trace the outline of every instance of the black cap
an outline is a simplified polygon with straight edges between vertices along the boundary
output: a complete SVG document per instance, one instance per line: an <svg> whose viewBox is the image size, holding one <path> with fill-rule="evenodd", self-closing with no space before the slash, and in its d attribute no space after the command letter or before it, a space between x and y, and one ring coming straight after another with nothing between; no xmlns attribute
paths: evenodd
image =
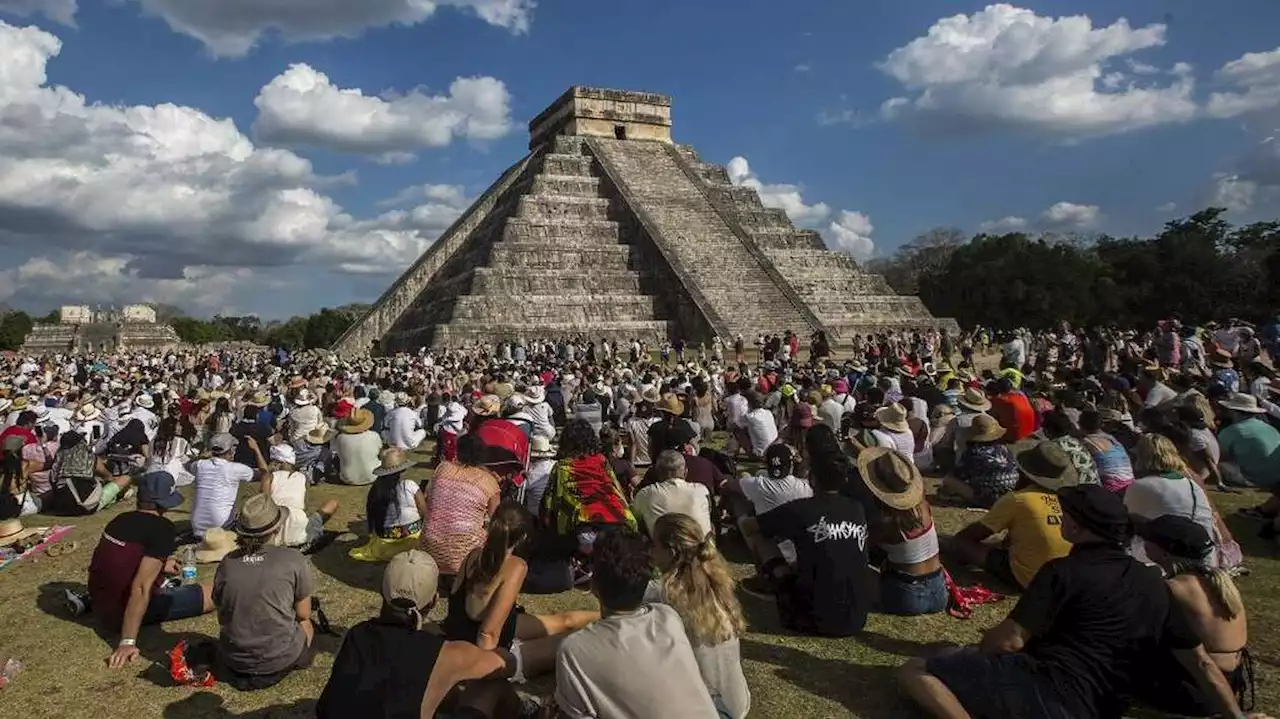
<svg viewBox="0 0 1280 719"><path fill-rule="evenodd" d="M779 479L789 476L793 470L794 457L792 449L784 443L776 443L767 448L764 456L767 474L770 478Z"/></svg>
<svg viewBox="0 0 1280 719"><path fill-rule="evenodd" d="M1058 493L1062 509L1084 528L1105 541L1119 545L1126 545L1133 536L1133 529L1127 509L1120 497L1098 485L1082 485L1061 488Z"/></svg>
<svg viewBox="0 0 1280 719"><path fill-rule="evenodd" d="M1204 527L1185 517L1173 515L1164 515L1139 524L1136 528L1138 535L1175 557L1196 560L1202 560L1212 553L1214 545L1209 533Z"/></svg>

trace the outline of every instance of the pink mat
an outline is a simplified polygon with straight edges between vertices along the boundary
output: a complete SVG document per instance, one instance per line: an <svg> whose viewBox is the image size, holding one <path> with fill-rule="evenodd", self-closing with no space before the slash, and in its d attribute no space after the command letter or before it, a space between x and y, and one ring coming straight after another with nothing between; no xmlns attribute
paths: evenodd
<svg viewBox="0 0 1280 719"><path fill-rule="evenodd" d="M28 556L40 551L57 542L71 532L73 528L72 526L56 526L51 528L50 532L42 542L20 555L5 561L0 561L0 570L23 559Z"/></svg>

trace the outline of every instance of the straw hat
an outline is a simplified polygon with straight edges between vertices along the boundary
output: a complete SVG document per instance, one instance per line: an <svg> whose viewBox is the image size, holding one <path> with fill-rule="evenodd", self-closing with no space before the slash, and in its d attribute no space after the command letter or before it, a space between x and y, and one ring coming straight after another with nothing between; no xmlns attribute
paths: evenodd
<svg viewBox="0 0 1280 719"><path fill-rule="evenodd" d="M7 398L0 398L0 412L5 412L9 411L12 406L12 401Z"/></svg>
<svg viewBox="0 0 1280 719"><path fill-rule="evenodd" d="M659 390L656 386L649 385L642 388L640 395L640 400L655 405L662 401L662 399Z"/></svg>
<svg viewBox="0 0 1280 719"><path fill-rule="evenodd" d="M547 437L540 435L534 435L530 442L530 458L554 458L555 452L550 441Z"/></svg>
<svg viewBox="0 0 1280 719"><path fill-rule="evenodd" d="M1004 436L1006 430L995 418L988 415L980 415L974 419L968 430L968 441L977 442L988 442L997 440Z"/></svg>
<svg viewBox="0 0 1280 719"><path fill-rule="evenodd" d="M875 416L881 426L891 431L898 432L909 432L910 428L907 422L907 413L905 409L901 404L895 403L876 409Z"/></svg>
<svg viewBox="0 0 1280 719"><path fill-rule="evenodd" d="M1033 447L1017 454L1015 458L1016 463L1022 474L1045 489L1055 491L1063 487L1074 486L1079 483L1078 473L1065 451L1054 441L1046 440L1040 442Z"/></svg>
<svg viewBox="0 0 1280 719"><path fill-rule="evenodd" d="M313 393L309 390L303 387L297 393L293 401L294 404L299 407L311 405L315 403L316 399Z"/></svg>
<svg viewBox="0 0 1280 719"><path fill-rule="evenodd" d="M674 394L663 395L660 401L656 405L656 409L660 412L680 416L684 414L685 408L684 403Z"/></svg>
<svg viewBox="0 0 1280 719"><path fill-rule="evenodd" d="M198 563L207 564L220 562L226 555L235 550L237 546L235 533L221 528L214 528L207 530L203 539L195 550L195 558Z"/></svg>
<svg viewBox="0 0 1280 719"><path fill-rule="evenodd" d="M82 405L78 408L74 416L75 420L82 422L92 421L101 416L101 410L95 405L91 403Z"/></svg>
<svg viewBox="0 0 1280 719"><path fill-rule="evenodd" d="M330 427L326 424L322 423L306 434L304 439L308 444L317 445L324 445L328 443L332 437L333 433Z"/></svg>
<svg viewBox="0 0 1280 719"><path fill-rule="evenodd" d="M1209 362L1210 365L1215 367L1230 368L1233 363L1233 356L1229 351L1223 348L1215 349Z"/></svg>
<svg viewBox="0 0 1280 719"><path fill-rule="evenodd" d="M285 513L272 499L269 495L257 494L247 499L242 506L235 523L235 531L237 535L247 537L262 537L270 535L284 522Z"/></svg>
<svg viewBox="0 0 1280 719"><path fill-rule="evenodd" d="M26 528L19 519L0 520L0 547L7 547L44 532L48 530L48 527L38 527Z"/></svg>
<svg viewBox="0 0 1280 719"><path fill-rule="evenodd" d="M258 391L246 398L245 403L248 406L257 406L261 407L270 404L270 397L266 392Z"/></svg>
<svg viewBox="0 0 1280 719"><path fill-rule="evenodd" d="M857 459L860 477L869 490L883 503L890 508L900 510L909 510L919 505L924 496L924 486L918 468L897 451L882 447L870 447L859 453Z"/></svg>
<svg viewBox="0 0 1280 719"><path fill-rule="evenodd" d="M401 473L411 468L415 464L403 449L395 447L390 447L380 452L380 465L373 472L374 477L379 477Z"/></svg>
<svg viewBox="0 0 1280 719"><path fill-rule="evenodd" d="M339 430L345 434L360 434L371 429L374 422L374 416L369 410L362 408L355 408L347 418L343 422Z"/></svg>
<svg viewBox="0 0 1280 719"><path fill-rule="evenodd" d="M482 396L473 403L472 407L472 411L476 416L494 417L499 415L501 410L501 399L496 395L488 394Z"/></svg>
<svg viewBox="0 0 1280 719"><path fill-rule="evenodd" d="M154 398L149 394L144 393L137 396L134 401L134 404L138 407L146 409L150 409L154 407Z"/></svg>
<svg viewBox="0 0 1280 719"><path fill-rule="evenodd" d="M982 392L973 388L967 388L957 402L962 406L975 411L982 412L989 410L992 405Z"/></svg>
<svg viewBox="0 0 1280 719"><path fill-rule="evenodd" d="M1234 411L1251 414L1263 414L1267 411L1259 406L1257 398L1251 395L1243 393L1235 393L1222 403L1223 408Z"/></svg>

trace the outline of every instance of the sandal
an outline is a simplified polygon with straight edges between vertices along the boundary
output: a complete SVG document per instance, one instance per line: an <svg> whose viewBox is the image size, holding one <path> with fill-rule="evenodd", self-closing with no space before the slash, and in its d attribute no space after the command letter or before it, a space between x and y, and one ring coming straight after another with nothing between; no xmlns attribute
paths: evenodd
<svg viewBox="0 0 1280 719"><path fill-rule="evenodd" d="M47 557L54 558L73 553L78 549L78 542L72 541L70 542L59 542L47 547L44 551Z"/></svg>

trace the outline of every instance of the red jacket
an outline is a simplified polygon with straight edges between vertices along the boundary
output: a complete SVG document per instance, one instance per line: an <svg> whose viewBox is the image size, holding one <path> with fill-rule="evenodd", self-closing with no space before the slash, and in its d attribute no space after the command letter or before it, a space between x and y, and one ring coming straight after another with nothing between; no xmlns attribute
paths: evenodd
<svg viewBox="0 0 1280 719"><path fill-rule="evenodd" d="M1006 430L1003 441L1007 443L1013 443L1029 437L1036 429L1036 414L1027 397L1016 390L991 398L992 406L990 413Z"/></svg>

